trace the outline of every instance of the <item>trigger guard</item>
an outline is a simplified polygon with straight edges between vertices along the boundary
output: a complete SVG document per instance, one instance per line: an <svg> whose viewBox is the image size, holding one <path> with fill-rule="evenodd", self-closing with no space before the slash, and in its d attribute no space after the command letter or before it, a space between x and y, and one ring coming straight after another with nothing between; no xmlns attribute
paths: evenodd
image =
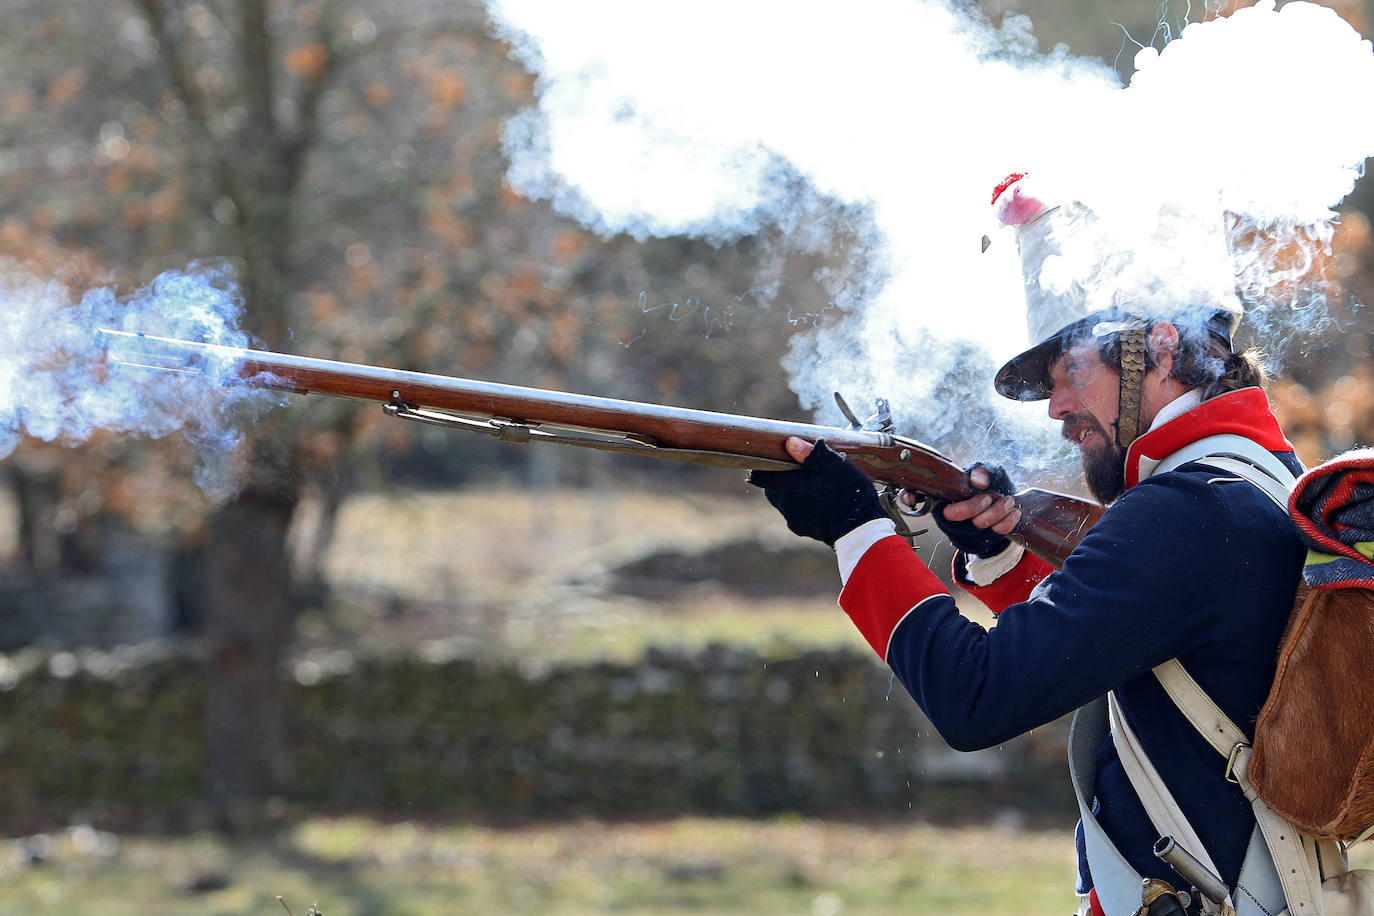
<svg viewBox="0 0 1374 916"><path fill-rule="evenodd" d="M887 502L901 515L908 518L916 518L928 515L934 510L934 500L928 495L911 491L918 501L912 506L908 507L898 497L898 490L890 489L887 494Z"/></svg>
<svg viewBox="0 0 1374 916"><path fill-rule="evenodd" d="M928 515L933 511L934 501L930 496L923 494L915 494L919 497L916 504L909 507L900 501L894 498L894 502L901 513L905 516L914 518Z"/></svg>

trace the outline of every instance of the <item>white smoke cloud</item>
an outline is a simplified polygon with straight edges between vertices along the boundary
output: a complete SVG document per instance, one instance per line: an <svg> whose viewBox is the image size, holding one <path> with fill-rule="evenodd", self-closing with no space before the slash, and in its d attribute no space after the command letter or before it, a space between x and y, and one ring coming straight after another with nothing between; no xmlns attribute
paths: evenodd
<svg viewBox="0 0 1374 916"><path fill-rule="evenodd" d="M968 438L969 423L1005 422L1006 412L967 400L973 390L987 391L993 367L1026 344L1020 264L1011 232L994 226L988 204L993 185L1011 171L1030 171L1040 187L1091 203L1118 242L1169 254L1161 264L1148 254L1133 261L1129 279L1163 300L1240 280L1261 303L1276 280L1260 246L1231 259L1217 234L1226 210L1249 224L1315 241L1329 240L1331 213L1374 151L1374 124L1350 111L1350 101L1374 94L1374 61L1368 44L1330 11L1307 3L1261 4L1221 20L1191 24L1161 51L1143 50L1128 88L1106 67L1065 53L1038 54L1026 19L1009 16L999 28L967 9L937 0L856 0L839 8L821 0L704 0L684 6L617 0L488 0L493 21L537 77L538 106L513 123L508 134L512 185L603 231L734 238L772 221L787 225L790 201L777 175L800 173L816 192L870 213L883 275L840 288L836 300L851 313L841 325L803 336L787 364L803 404L823 408L833 389L888 395L919 437L938 442ZM1160 203L1170 203L1168 232L1160 231ZM1177 258L1207 249L1217 258Z"/></svg>
<svg viewBox="0 0 1374 916"><path fill-rule="evenodd" d="M554 198L563 209L595 227L644 235L687 233L731 237L750 231L788 201L776 165L783 160L823 195L871 206L896 261L919 260L926 265L917 275L903 270L893 277L892 297L928 303L964 301L981 287L988 267L979 257L960 256L965 275L931 268L948 249L976 255L988 222L986 201L993 184L1014 167L1024 167L1064 124L1062 113L1114 88L1114 77L1099 65L1056 56L1024 62L1029 41L1023 19L998 30L938 3L878 0L852 5L840 16L832 3L709 1L680 7L629 2L556 3L545 0L495 0L490 9L524 60L540 74L538 108L516 121L510 133L511 183L523 192ZM947 308L925 307L926 320L938 321Z"/></svg>
<svg viewBox="0 0 1374 916"><path fill-rule="evenodd" d="M1374 88L1374 55L1369 44L1331 9L1300 1L1279 8L1265 1L1221 19L1193 23L1160 51L1147 47L1135 56L1136 73L1096 117L1095 142L1063 151L1041 177L1092 206L1097 222L1068 243L1067 262L1054 265L1051 285L1063 286L1072 278L1094 277L1086 293L1106 304L1128 301L1167 314L1169 306L1222 303L1240 296L1262 338L1274 346L1324 313L1306 308L1321 297L1318 285L1294 286L1315 258L1329 251L1336 215L1332 208L1351 192L1374 148L1374 125L1351 109L1350 100ZM1094 275L1090 265L1095 259L1112 267ZM1114 139L1119 148L1102 153Z"/></svg>
<svg viewBox="0 0 1374 916"><path fill-rule="evenodd" d="M265 405L280 397L245 388L228 388L212 373L201 375L163 372L111 365L96 340L97 329L127 330L233 346L249 346L249 336L237 329L241 305L234 276L226 265L208 262L185 272L167 272L130 296L121 298L109 289L94 289L78 297L62 283L38 278L11 264L0 270L0 308L6 316L0 327L0 459L10 454L25 436L71 445L85 441L98 429L152 438L182 433L192 442L200 459L195 479L214 498L224 498L232 492L231 459L242 435L238 413L243 404Z"/></svg>
<svg viewBox="0 0 1374 916"><path fill-rule="evenodd" d="M1162 172L1170 177L1171 196L1200 201L1217 192L1222 209L1245 215L1262 224L1320 225L1334 215L1331 209L1352 190L1367 157L1374 153L1374 125L1351 105L1374 84L1374 60L1369 43L1329 8L1306 2L1287 3L1280 10L1269 0L1221 19L1192 24L1160 53L1148 48L1136 56L1136 71L1119 107L1117 122L1148 133L1155 124L1173 139L1142 144L1142 150L1171 148L1186 154L1184 162Z"/></svg>

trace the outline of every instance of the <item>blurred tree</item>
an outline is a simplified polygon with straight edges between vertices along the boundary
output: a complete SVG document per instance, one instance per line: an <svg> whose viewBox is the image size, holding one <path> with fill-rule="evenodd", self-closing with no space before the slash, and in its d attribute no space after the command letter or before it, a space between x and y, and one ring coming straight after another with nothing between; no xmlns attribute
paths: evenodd
<svg viewBox="0 0 1374 916"><path fill-rule="evenodd" d="M137 36L158 63L160 102L176 113L172 142L182 149L186 183L203 182L202 194L214 196L209 209L225 225L224 240L241 261L239 280L244 298L244 323L271 348L283 347L288 338L299 224L293 217L308 159L319 141L321 99L355 42L348 40L345 4L329 2L289 4L252 0L216 4L165 0L136 0L143 27ZM198 587L180 592L202 624L209 651L209 762L212 799L226 826L253 820L257 802L287 789L286 720L279 675L291 635L292 597L287 534L300 494L301 461L291 414L278 412L259 424L245 442L244 478L238 492L207 519L198 551L189 567Z"/></svg>
<svg viewBox="0 0 1374 916"><path fill-rule="evenodd" d="M1134 55L1143 46L1160 47L1180 34L1188 23L1229 15L1237 9L1254 5L1254 0L1206 0L1201 4L1186 0L1159 0L1153 4L1127 0L975 0L974 5L994 22L999 23L1009 14L1029 16L1041 50L1047 52L1061 44L1077 56L1098 59L1113 67L1124 82L1134 73ZM1374 0L1313 0L1335 10L1363 34L1367 35Z"/></svg>
<svg viewBox="0 0 1374 916"><path fill-rule="evenodd" d="M270 347L323 356L771 415L797 414L778 363L791 329L820 319L829 302L817 275L843 268L855 255L840 212L823 200L808 201L814 214L833 218L835 243L802 243L780 226L737 244L596 237L503 186L502 121L533 98L534 82L492 38L478 3L405 0L382 7L349 0L134 0L93 6L74 0L11 0L0 53L0 170L10 205L4 251L42 270L83 251L125 289L200 258L228 256L237 269L247 329ZM208 644L212 793L226 824L251 819L263 800L290 788L278 674L291 639L293 606L315 574L332 510L377 457L413 455L415 431L336 402L309 401L255 422L242 456L243 486L227 504L212 508L183 489L187 459L175 441L146 447L109 439L81 451L27 445L7 466L22 491L28 559L66 576L110 547L108 522L163 508L158 525L182 539L177 593L183 617L198 623ZM313 551L291 556L289 531L306 494L322 520ZM71 538L50 537L59 514ZM48 264L31 256L34 246L52 249Z"/></svg>

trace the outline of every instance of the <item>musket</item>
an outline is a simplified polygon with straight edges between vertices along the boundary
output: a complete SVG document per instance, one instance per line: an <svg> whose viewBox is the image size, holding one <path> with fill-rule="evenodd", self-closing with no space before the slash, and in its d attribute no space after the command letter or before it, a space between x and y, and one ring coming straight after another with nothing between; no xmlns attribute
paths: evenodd
<svg viewBox="0 0 1374 916"><path fill-rule="evenodd" d="M316 394L378 402L389 416L448 428L480 432L504 441L523 443L542 442L641 455L654 458L736 469L794 469L798 464L785 451L786 438L823 439L889 493L904 489L933 500L959 500L974 494L966 472L928 445L891 432L891 415L884 400L868 423L860 424L840 400L851 427L845 428L759 418L525 387L103 329L96 334L111 364L202 375L222 381L301 394ZM1012 536L1057 568L1104 511L1098 504L1066 494L1031 487L1014 495L1023 515Z"/></svg>

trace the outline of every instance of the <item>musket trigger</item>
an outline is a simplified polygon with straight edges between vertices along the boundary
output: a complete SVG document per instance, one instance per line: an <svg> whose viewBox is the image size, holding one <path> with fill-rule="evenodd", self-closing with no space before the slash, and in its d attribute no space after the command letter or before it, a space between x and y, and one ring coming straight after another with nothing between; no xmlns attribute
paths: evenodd
<svg viewBox="0 0 1374 916"><path fill-rule="evenodd" d="M908 491L916 501L910 507L898 501L898 510L905 516L914 518L928 515L934 510L934 500L929 495L915 491Z"/></svg>
<svg viewBox="0 0 1374 916"><path fill-rule="evenodd" d="M889 486L885 486L880 489L880 503L896 525L896 533L914 544L918 537L927 533L929 529L914 530L906 519L926 514L930 511L931 500L920 493L923 502L917 506L915 512L902 504L898 498L899 489Z"/></svg>

